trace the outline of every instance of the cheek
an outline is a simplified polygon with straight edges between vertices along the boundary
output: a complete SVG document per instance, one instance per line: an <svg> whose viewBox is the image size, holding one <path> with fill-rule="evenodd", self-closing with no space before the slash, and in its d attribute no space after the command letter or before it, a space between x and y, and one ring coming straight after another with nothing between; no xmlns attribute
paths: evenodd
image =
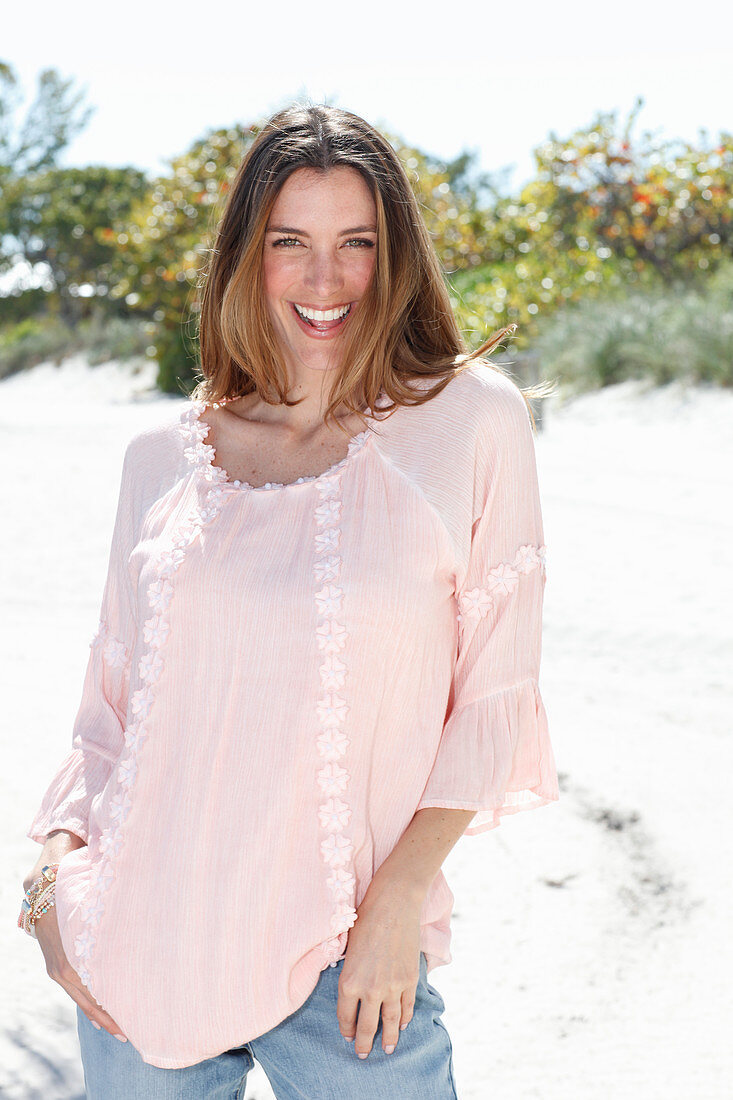
<svg viewBox="0 0 733 1100"><path fill-rule="evenodd" d="M353 273L353 284L358 287L362 293L366 290L372 278L376 264L376 253L370 250L369 254L364 256L361 260L359 264L355 266Z"/></svg>
<svg viewBox="0 0 733 1100"><path fill-rule="evenodd" d="M268 300L279 296L279 293L282 287L282 274L281 265L277 263L277 260L266 257L263 263L262 274L264 292Z"/></svg>
<svg viewBox="0 0 733 1100"><path fill-rule="evenodd" d="M280 299L287 296L294 282L297 278L298 262L296 258L274 251L265 254L263 261L262 272L264 293L272 306L276 305Z"/></svg>

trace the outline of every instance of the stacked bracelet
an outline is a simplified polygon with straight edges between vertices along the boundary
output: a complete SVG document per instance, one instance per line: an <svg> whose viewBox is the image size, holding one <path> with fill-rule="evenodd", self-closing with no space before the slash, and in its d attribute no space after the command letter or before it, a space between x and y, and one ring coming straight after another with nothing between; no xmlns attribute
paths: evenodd
<svg viewBox="0 0 733 1100"><path fill-rule="evenodd" d="M18 920L18 926L34 938L37 938L34 927L37 920L41 915L49 911L55 904L55 893L56 875L60 864L44 865L40 876L31 885L25 893L20 914Z"/></svg>

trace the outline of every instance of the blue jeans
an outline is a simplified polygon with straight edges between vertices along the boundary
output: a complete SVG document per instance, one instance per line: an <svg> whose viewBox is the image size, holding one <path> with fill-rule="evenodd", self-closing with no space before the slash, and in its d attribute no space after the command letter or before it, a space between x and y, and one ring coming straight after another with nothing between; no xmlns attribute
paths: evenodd
<svg viewBox="0 0 733 1100"><path fill-rule="evenodd" d="M260 1063L278 1100L457 1100L452 1063L452 1043L440 1016L446 1007L440 994L428 983L426 957L421 951L419 976L412 1019L389 1056L381 1047L381 1017L368 1058L360 1060L355 1053L354 1042L346 1042L339 1030L336 1012L339 979L344 960L322 971L315 989L303 1005L274 1028L249 1042L189 1067L166 1069L145 1063L130 1042L122 1043L104 1030L96 1030L81 1009L77 1007L78 1028L87 1100L243 1100L248 1072L254 1066L253 1057Z"/></svg>

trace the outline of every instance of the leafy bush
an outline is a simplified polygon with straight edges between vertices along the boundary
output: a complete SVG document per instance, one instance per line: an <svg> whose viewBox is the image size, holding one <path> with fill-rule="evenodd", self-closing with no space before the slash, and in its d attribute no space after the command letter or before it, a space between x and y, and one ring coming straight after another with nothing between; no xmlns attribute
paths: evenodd
<svg viewBox="0 0 733 1100"><path fill-rule="evenodd" d="M149 340L144 323L137 319L106 317L100 312L72 328L57 317L46 315L31 317L0 329L0 379L48 360L60 364L64 358L75 353L86 352L91 366L113 359L130 359L147 353Z"/></svg>
<svg viewBox="0 0 733 1100"><path fill-rule="evenodd" d="M540 360L542 376L556 378L573 391L580 392L631 378L649 378L659 385L678 378L691 382L708 381L724 386L733 386L733 265L729 262L704 283L673 283L666 287L636 289L633 293L582 301L557 311L543 320L531 347Z"/></svg>
<svg viewBox="0 0 733 1100"><path fill-rule="evenodd" d="M54 360L59 363L68 350L70 344L73 340L73 333L64 323L55 318L45 316L27 318L0 331L0 378L30 367L47 360Z"/></svg>

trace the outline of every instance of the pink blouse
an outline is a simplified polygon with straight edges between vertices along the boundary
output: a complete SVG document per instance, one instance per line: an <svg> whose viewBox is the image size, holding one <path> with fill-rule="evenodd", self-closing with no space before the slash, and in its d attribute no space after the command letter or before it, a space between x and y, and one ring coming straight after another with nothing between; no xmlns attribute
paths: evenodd
<svg viewBox="0 0 733 1100"><path fill-rule="evenodd" d="M321 475L257 487L228 478L207 440L206 406L187 400L181 411L133 437L126 449L105 589L69 753L58 770L26 835L41 843L53 828L70 829L87 843L61 860L55 903L63 945L71 965L148 1064L169 1068L191 1065L255 1038L298 1009L312 993L321 971L341 958L371 878L421 807L475 809L468 836L494 828L502 816L558 799L557 776L539 684L545 554L533 435L524 400L514 382L485 364L473 364L428 403L379 418L350 440L347 456ZM439 871L421 907L421 946L431 968L448 963L453 894Z"/></svg>

